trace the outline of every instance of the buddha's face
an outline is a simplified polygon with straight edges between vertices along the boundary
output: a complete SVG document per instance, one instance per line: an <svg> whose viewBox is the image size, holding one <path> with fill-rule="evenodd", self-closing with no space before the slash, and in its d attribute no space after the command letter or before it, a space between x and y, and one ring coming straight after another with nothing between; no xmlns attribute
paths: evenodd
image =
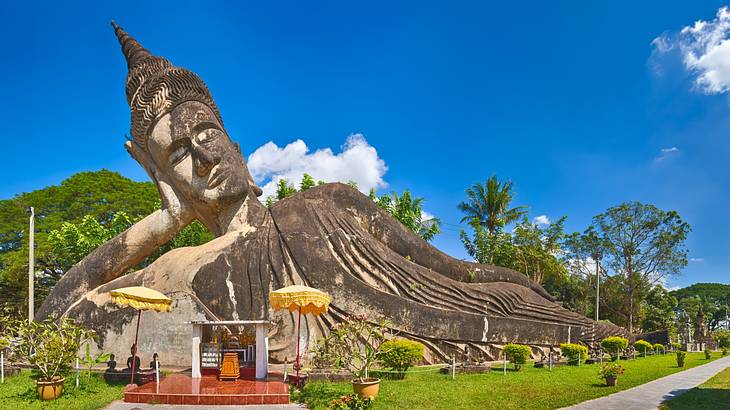
<svg viewBox="0 0 730 410"><path fill-rule="evenodd" d="M148 151L157 168L163 170L178 192L186 198L197 210L216 208L232 203L244 197L249 189L244 160L237 145L232 142L211 109L207 105L194 101L181 104L159 119L148 138Z"/></svg>

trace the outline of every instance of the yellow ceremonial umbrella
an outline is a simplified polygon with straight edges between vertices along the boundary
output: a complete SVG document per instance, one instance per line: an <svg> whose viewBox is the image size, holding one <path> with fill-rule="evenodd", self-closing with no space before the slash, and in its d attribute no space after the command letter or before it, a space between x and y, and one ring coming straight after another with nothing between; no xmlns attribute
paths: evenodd
<svg viewBox="0 0 730 410"><path fill-rule="evenodd" d="M293 285L270 292L269 299L271 306L275 309L286 309L291 312L298 311L297 342L297 366L296 385L299 386L300 350L300 339L301 315L309 313L318 315L326 312L331 301L331 297L326 293L314 288L300 285Z"/></svg>
<svg viewBox="0 0 730 410"><path fill-rule="evenodd" d="M155 290L140 286L135 287L128 287L116 289L110 292L112 301L121 307L130 306L138 310L138 315L136 327L135 338L132 354L131 381L130 385L134 385L134 377L139 327L142 310L153 310L161 312L167 312L171 311L172 300L163 294Z"/></svg>

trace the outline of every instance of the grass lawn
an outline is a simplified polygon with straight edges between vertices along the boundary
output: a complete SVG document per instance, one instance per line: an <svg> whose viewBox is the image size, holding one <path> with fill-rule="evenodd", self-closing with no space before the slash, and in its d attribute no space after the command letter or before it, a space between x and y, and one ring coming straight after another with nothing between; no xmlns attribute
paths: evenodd
<svg viewBox="0 0 730 410"><path fill-rule="evenodd" d="M642 384L673 373L709 362L702 352L687 354L685 368L677 368L674 354L654 356L619 362L626 368L625 374L620 376L616 387L607 387L598 374L599 365L567 366L556 368L551 372L546 369L537 369L528 364L518 372L507 372L506 376L499 372L476 375L457 375L455 382L449 376L434 372L409 373L404 380L385 380L381 382L380 393L374 403L375 409L409 408L416 409L483 409L488 408L511 409L555 409L599 397ZM331 401L343 395L353 393L350 383L313 382L308 384L298 396L294 393L293 398L308 405L310 409L322 409L327 407ZM719 353L714 353L711 360L721 357Z"/></svg>
<svg viewBox="0 0 730 410"><path fill-rule="evenodd" d="M5 383L0 385L0 409L38 409L95 410L103 407L115 400L122 399L124 385L110 385L103 381L100 376L93 374L89 379L83 372L80 378L79 388L75 389L75 376L67 377L62 395L58 400L44 402L38 399L35 387L35 381L30 371L24 370L19 375L11 377L5 379Z"/></svg>
<svg viewBox="0 0 730 410"><path fill-rule="evenodd" d="M662 410L690 410L694 409L713 410L725 410L730 409L730 368L728 368L713 377L703 384L686 392L686 393L672 399L662 405Z"/></svg>

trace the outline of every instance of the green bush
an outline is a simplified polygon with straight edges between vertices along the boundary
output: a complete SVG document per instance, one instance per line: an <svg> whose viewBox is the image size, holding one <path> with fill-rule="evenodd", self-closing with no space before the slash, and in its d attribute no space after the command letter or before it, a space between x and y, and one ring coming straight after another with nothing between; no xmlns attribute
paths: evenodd
<svg viewBox="0 0 730 410"><path fill-rule="evenodd" d="M332 410L368 410L372 408L373 399L369 398L362 398L356 394L350 394L348 395L342 396L338 399L333 400L330 404L328 408Z"/></svg>
<svg viewBox="0 0 730 410"><path fill-rule="evenodd" d="M728 353L728 349L726 348L722 348L722 356L726 356Z"/></svg>
<svg viewBox="0 0 730 410"><path fill-rule="evenodd" d="M650 343L644 340L639 340L634 343L634 347L636 351L640 353L645 357L647 351L651 351L653 349L653 345Z"/></svg>
<svg viewBox="0 0 730 410"><path fill-rule="evenodd" d="M525 345L517 344L513 344L511 343L504 346L503 351L506 357L510 362L514 363L516 371L520 370L521 366L530 358L531 354L531 350L529 346Z"/></svg>
<svg viewBox="0 0 730 410"><path fill-rule="evenodd" d="M676 354L676 359L678 367L684 367L685 363L686 352L682 351L677 351Z"/></svg>
<svg viewBox="0 0 730 410"><path fill-rule="evenodd" d="M423 344L415 341L405 339L389 340L380 345L379 361L382 365L396 371L405 372L411 366L423 358L425 348Z"/></svg>
<svg viewBox="0 0 730 410"><path fill-rule="evenodd" d="M718 329L712 332L712 337L717 343L719 348L730 348L730 329Z"/></svg>
<svg viewBox="0 0 730 410"><path fill-rule="evenodd" d="M711 358L711 352L710 350L706 348L704 351L705 359L708 360Z"/></svg>
<svg viewBox="0 0 730 410"><path fill-rule="evenodd" d="M612 356L612 360L616 360L619 356L628 346L628 339L618 336L613 336L605 338L601 342L601 346Z"/></svg>
<svg viewBox="0 0 730 410"><path fill-rule="evenodd" d="M560 344L561 354L567 358L568 358L568 365L578 365L580 357L580 362L585 362L588 356L588 347L579 344L567 343L565 344Z"/></svg>
<svg viewBox="0 0 730 410"><path fill-rule="evenodd" d="M675 342L671 343L672 350L679 350L683 347L682 346L680 343Z"/></svg>
<svg viewBox="0 0 730 410"><path fill-rule="evenodd" d="M653 349L657 354L666 352L665 351L665 346L659 343L657 343L653 345Z"/></svg>

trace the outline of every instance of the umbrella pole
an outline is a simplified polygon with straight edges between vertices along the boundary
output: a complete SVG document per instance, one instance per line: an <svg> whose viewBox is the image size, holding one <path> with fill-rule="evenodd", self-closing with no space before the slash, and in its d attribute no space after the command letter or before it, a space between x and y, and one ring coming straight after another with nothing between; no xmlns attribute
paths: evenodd
<svg viewBox="0 0 730 410"><path fill-rule="evenodd" d="M133 351L131 371L131 383L129 384L134 384L134 376L136 359L138 335L139 327L141 316L141 310L139 310L138 313L138 318L136 328L135 337L135 341L133 347Z"/></svg>
<svg viewBox="0 0 730 410"><path fill-rule="evenodd" d="M297 364L296 383L296 387L299 388L299 382L300 360L300 340L301 318L301 307L299 307L298 314L298 318L297 339Z"/></svg>

